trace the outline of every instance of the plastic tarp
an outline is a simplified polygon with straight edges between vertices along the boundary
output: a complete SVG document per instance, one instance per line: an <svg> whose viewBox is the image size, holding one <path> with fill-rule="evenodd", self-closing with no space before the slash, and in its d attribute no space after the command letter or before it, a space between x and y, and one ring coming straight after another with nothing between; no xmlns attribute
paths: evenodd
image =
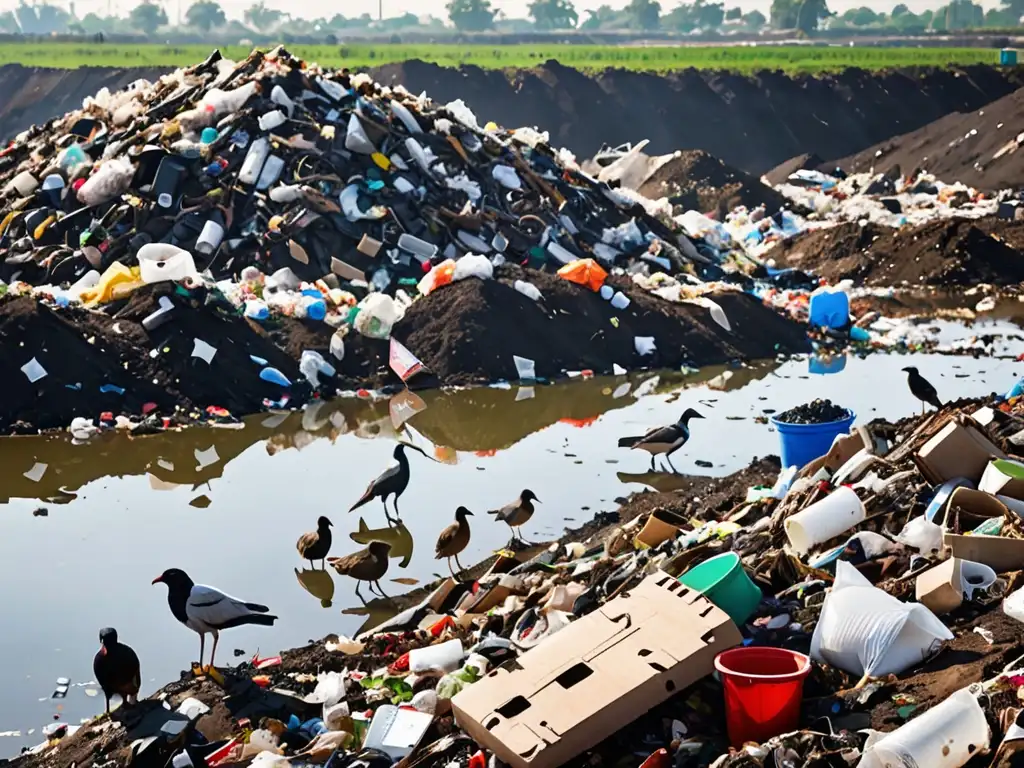
<svg viewBox="0 0 1024 768"><path fill-rule="evenodd" d="M840 668L852 674L878 676L897 674L927 657L943 641L953 639L953 633L924 605L904 603L874 586L852 565L845 561L837 561L834 586L825 600L812 639L811 658Z"/></svg>
<svg viewBox="0 0 1024 768"><path fill-rule="evenodd" d="M567 280L588 287L593 291L598 292L609 275L594 259L582 259L571 262L558 270L558 275Z"/></svg>

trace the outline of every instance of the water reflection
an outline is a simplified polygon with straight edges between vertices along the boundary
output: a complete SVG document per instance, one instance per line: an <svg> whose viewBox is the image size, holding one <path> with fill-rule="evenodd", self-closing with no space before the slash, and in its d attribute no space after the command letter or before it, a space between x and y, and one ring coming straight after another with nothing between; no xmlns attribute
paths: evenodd
<svg viewBox="0 0 1024 768"><path fill-rule="evenodd" d="M80 488L102 477L147 476L152 490L171 491L186 486L197 492L210 490L210 482L221 478L230 463L259 442L270 457L285 451L303 451L319 440L333 444L345 434L365 439L406 439L419 444L437 461L457 464L459 452L484 457L509 448L529 436L559 422L585 428L607 412L631 406L638 394L672 390L682 384L690 386L727 377L721 389L734 390L766 375L780 363L768 362L728 369L712 367L686 377L682 373L582 380L532 388L532 396L521 399L522 387L461 389L402 394L394 398L367 400L348 398L315 403L301 412L274 412L246 418L243 424L134 436L107 432L78 445L66 434L0 439L0 466L4 467L4 481L0 486L0 502L18 498L39 499L55 505L74 501ZM398 546L406 566L411 553L410 542Z"/></svg>

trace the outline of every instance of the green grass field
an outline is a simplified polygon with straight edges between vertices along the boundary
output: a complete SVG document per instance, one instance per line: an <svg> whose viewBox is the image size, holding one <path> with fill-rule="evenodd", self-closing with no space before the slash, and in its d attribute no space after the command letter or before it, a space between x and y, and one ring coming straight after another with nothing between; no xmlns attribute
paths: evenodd
<svg viewBox="0 0 1024 768"><path fill-rule="evenodd" d="M819 73L857 67L872 70L911 66L939 66L998 63L998 50L983 48L892 48L797 46L758 46L624 47L569 45L532 46L355 44L351 45L297 45L288 47L297 55L325 66L363 68L415 58L450 66L470 64L486 68L530 67L551 59L582 69L620 68L665 71L689 68L719 69L745 73L761 69L779 69L793 73ZM181 46L59 43L6 43L0 46L0 64L19 63L26 65L65 68L85 66L186 66L204 60L210 48L201 44ZM221 49L231 58L242 59L250 52L243 46L226 46Z"/></svg>

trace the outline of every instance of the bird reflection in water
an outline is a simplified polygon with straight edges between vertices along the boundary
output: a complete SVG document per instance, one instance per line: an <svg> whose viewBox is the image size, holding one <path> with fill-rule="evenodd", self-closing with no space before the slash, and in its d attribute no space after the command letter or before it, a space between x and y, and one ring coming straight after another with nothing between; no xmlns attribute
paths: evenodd
<svg viewBox="0 0 1024 768"><path fill-rule="evenodd" d="M413 537L408 528L400 521L378 529L370 529L363 518L360 518L357 531L350 533L350 537L354 542L366 546L373 542L381 542L390 545L390 558L402 558L399 567L407 568L411 560L414 547Z"/></svg>
<svg viewBox="0 0 1024 768"><path fill-rule="evenodd" d="M330 608L334 597L335 585L333 577L329 571L318 568L302 569L295 568L295 574L301 587L314 597L318 599L324 608Z"/></svg>

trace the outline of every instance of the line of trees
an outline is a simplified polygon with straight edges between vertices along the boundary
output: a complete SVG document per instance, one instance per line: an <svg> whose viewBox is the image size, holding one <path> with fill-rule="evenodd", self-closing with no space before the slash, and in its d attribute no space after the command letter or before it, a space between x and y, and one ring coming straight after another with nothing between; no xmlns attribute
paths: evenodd
<svg viewBox="0 0 1024 768"><path fill-rule="evenodd" d="M530 0L527 19L506 19L490 0L448 0L446 8L450 25L462 32L481 32L497 29L508 32L579 30L588 31L667 31L687 34L718 31L757 32L768 27L780 30L797 30L810 36L820 29L876 29L881 32L942 31L989 28L1007 29L1021 26L1024 0L1002 0L1001 6L987 10L972 0L951 0L944 6L915 15L902 1L886 11L864 6L833 15L825 0L772 0L768 18L756 10L746 13L713 0L684 0L668 10L657 0L630 0L623 8L604 5L580 15L572 0ZM349 19L339 14L330 18L302 19L266 5L265 0L259 0L244 11L242 21L229 21L217 0L196 0L186 10L180 26L204 32L216 31L243 37L256 31L300 35L324 35L326 39L362 32L398 32L409 29L443 31L448 28L444 20L406 15L376 21L367 14ZM151 36L172 25L163 6L153 0L143 0L124 17L102 17L90 13L80 20L61 7L45 2L31 5L22 0L15 10L0 14L0 32L32 34L75 33L82 34L134 32Z"/></svg>

